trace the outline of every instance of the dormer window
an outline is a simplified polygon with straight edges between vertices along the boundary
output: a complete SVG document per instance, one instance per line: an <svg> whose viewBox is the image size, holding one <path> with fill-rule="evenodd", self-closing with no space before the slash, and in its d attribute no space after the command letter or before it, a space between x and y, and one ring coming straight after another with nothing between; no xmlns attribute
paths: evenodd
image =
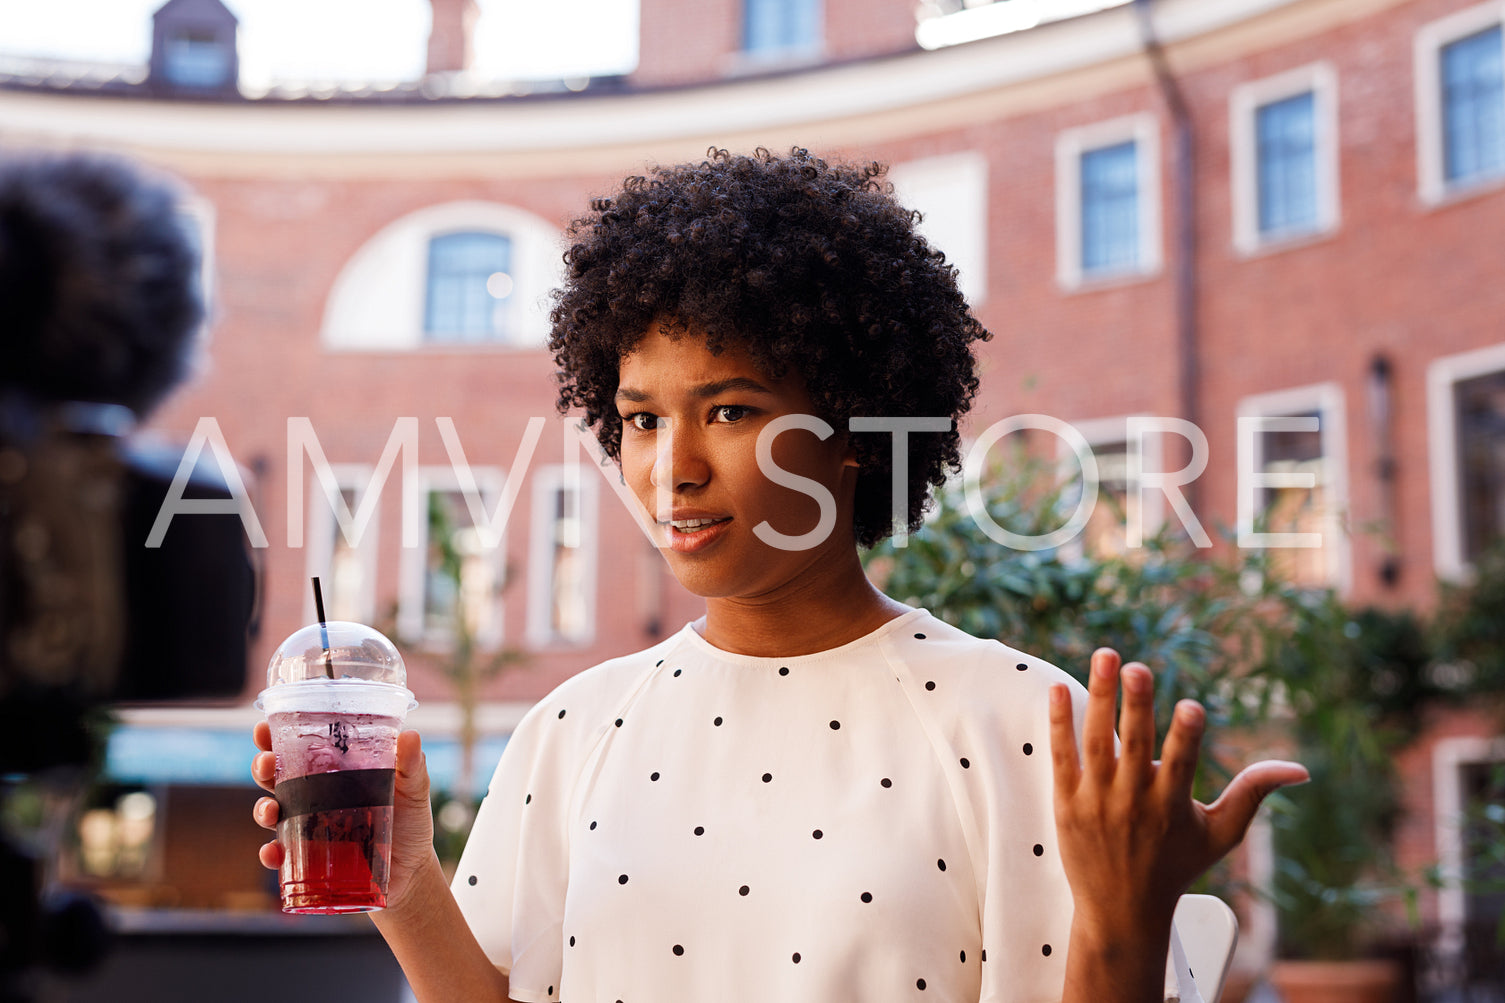
<svg viewBox="0 0 1505 1003"><path fill-rule="evenodd" d="M168 92L235 93L238 83L237 18L220 0L168 0L153 14L153 45L149 75L155 84Z"/></svg>

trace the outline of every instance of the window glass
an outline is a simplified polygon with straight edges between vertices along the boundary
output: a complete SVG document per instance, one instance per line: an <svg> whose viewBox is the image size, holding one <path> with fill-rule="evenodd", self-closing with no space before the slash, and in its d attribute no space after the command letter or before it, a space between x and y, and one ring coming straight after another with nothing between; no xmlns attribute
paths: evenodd
<svg viewBox="0 0 1505 1003"><path fill-rule="evenodd" d="M511 241L507 236L494 233L467 232L440 235L430 239L425 318L426 340L462 342L506 341L510 336L511 303L514 281L511 272Z"/></svg>
<svg viewBox="0 0 1505 1003"><path fill-rule="evenodd" d="M363 598L366 593L366 562L359 548L351 545L335 523L332 527L333 537L329 576L322 586L330 619L362 622L370 618L371 612L364 605ZM359 501L355 488L343 488L340 495L349 511L355 511ZM367 532L376 532L374 523L367 527ZM327 517L334 523L334 513L330 511Z"/></svg>
<svg viewBox="0 0 1505 1003"><path fill-rule="evenodd" d="M1317 222L1315 94L1309 91L1258 107L1255 113L1259 229L1262 235L1313 230Z"/></svg>
<svg viewBox="0 0 1505 1003"><path fill-rule="evenodd" d="M1080 160L1082 240L1082 269L1085 274L1131 270L1139 265L1139 185L1136 141L1131 140L1120 144L1084 152Z"/></svg>
<svg viewBox="0 0 1505 1003"><path fill-rule="evenodd" d="M230 71L229 48L211 32L199 30L182 30L168 37L165 42L163 69L168 80L179 86L209 88L219 87L227 83Z"/></svg>
<svg viewBox="0 0 1505 1003"><path fill-rule="evenodd" d="M1448 182L1468 181L1505 172L1505 57L1502 53L1502 27L1496 26L1453 42L1441 48L1440 65L1442 90L1444 175Z"/></svg>
<svg viewBox="0 0 1505 1003"><path fill-rule="evenodd" d="M744 50L751 52L767 52L814 47L819 42L819 0L746 0L744 10Z"/></svg>
<svg viewBox="0 0 1505 1003"><path fill-rule="evenodd" d="M1129 501L1128 492L1128 443L1121 442L1093 444L1092 449L1098 468L1099 480L1097 501L1082 534L1083 551L1089 556L1100 559L1121 556L1127 553L1126 522Z"/></svg>
<svg viewBox="0 0 1505 1003"><path fill-rule="evenodd" d="M586 588L582 532L581 493L578 489L560 486L549 493L552 504L549 533L550 544L547 593L549 598L549 633L552 638L569 641L587 638L590 633Z"/></svg>
<svg viewBox="0 0 1505 1003"><path fill-rule="evenodd" d="M430 491L428 507L428 544L423 597L423 633L426 638L453 644L491 634L494 629L494 600L498 586L495 562L482 546L463 494L458 491Z"/></svg>
<svg viewBox="0 0 1505 1003"><path fill-rule="evenodd" d="M1505 370L1462 381L1456 384L1455 397L1457 413L1460 489L1462 505L1464 560L1473 562L1493 543L1505 538Z"/></svg>
<svg viewBox="0 0 1505 1003"><path fill-rule="evenodd" d="M1327 551L1331 543L1329 531L1332 513L1327 460L1323 452L1321 426L1314 431L1267 431L1260 434L1263 473L1308 474L1314 478L1314 486L1265 488L1258 502L1266 523L1264 532L1317 534L1323 536L1323 547L1278 547L1269 552L1271 566L1280 577L1297 585L1321 587L1331 584L1330 561ZM1290 416L1322 419L1316 411Z"/></svg>

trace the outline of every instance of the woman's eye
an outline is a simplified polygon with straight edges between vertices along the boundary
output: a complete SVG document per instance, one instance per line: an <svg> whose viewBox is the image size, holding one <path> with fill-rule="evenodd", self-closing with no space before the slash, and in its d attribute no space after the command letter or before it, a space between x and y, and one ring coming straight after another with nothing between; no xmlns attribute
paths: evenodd
<svg viewBox="0 0 1505 1003"><path fill-rule="evenodd" d="M641 431L652 431L656 429L658 420L656 416L647 412L637 412L625 417L624 422Z"/></svg>
<svg viewBox="0 0 1505 1003"><path fill-rule="evenodd" d="M729 423L738 421L747 416L750 408L734 405L724 405L713 408L712 421Z"/></svg>

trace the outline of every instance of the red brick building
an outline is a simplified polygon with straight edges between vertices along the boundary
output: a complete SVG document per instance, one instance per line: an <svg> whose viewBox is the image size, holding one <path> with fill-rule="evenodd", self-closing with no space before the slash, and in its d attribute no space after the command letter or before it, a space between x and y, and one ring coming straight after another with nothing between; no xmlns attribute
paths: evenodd
<svg viewBox="0 0 1505 1003"><path fill-rule="evenodd" d="M264 533L262 629L244 695L255 694L266 654L312 613L307 576L324 575L337 615L388 625L421 652L448 631L427 516L450 520L472 625L485 644L519 649L525 660L486 686L481 731L499 739L529 702L586 665L655 640L698 614L589 461L577 477L541 339L561 228L590 198L648 163L700 158L708 146L810 149L893 163L895 184L961 271L965 290L996 339L983 348L984 381L971 435L1012 414L1044 413L1074 424L1100 454L1107 490L1127 492L1130 416L1188 418L1205 436L1206 469L1186 491L1201 527L1241 526L1272 501L1277 531L1308 534L1313 547L1288 548L1292 573L1337 587L1353 602L1428 608L1439 576L1454 578L1505 525L1505 187L1505 88L1501 82L1501 4L1438 0L1156 0L1146 21L1126 2L923 3L918 32L912 0L641 0L640 66L628 76L521 97L468 97L462 57L445 56L427 81L406 90L260 97L12 73L0 88L0 143L118 149L169 170L184 181L210 249L213 313L205 370L152 420L152 429L184 438L210 418L242 468ZM1403 759L1410 798L1401 849L1411 864L1458 852L1445 820L1467 764L1505 759L1494 720L1452 716ZM478 548L450 457L458 441L489 511L511 478L522 480L500 549ZM456 716L440 653L412 658L417 724L437 737L453 733ZM344 542L306 446L314 435L354 523L368 486L381 494L360 544ZM239 710L137 714L136 727L242 728L255 714ZM1186 462L1181 436L1152 434L1144 442L1144 470L1176 470ZM1422 901L1428 921L1459 921L1464 900L1450 892ZM1163 494L1145 495L1145 523L1180 518ZM371 479L387 446L409 443L381 489ZM437 4L439 32L467 23L466 4ZM544 419L530 463L517 462L532 418ZM1254 916L1246 931L1256 951L1269 946L1266 920ZM402 546L403 507L419 524L417 546ZM447 299L442 287L470 275L471 292ZM1277 494L1255 476L1295 475ZM464 50L443 38L429 52Z"/></svg>

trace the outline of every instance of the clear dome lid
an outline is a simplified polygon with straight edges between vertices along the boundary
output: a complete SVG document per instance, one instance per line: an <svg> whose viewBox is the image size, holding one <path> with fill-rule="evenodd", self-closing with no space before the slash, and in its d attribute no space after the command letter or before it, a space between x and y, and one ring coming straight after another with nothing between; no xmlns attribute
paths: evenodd
<svg viewBox="0 0 1505 1003"><path fill-rule="evenodd" d="M270 658L267 673L267 687L310 680L341 679L365 680L406 687L406 672L403 658L390 640L378 631L364 624L342 621L307 625L288 637Z"/></svg>

